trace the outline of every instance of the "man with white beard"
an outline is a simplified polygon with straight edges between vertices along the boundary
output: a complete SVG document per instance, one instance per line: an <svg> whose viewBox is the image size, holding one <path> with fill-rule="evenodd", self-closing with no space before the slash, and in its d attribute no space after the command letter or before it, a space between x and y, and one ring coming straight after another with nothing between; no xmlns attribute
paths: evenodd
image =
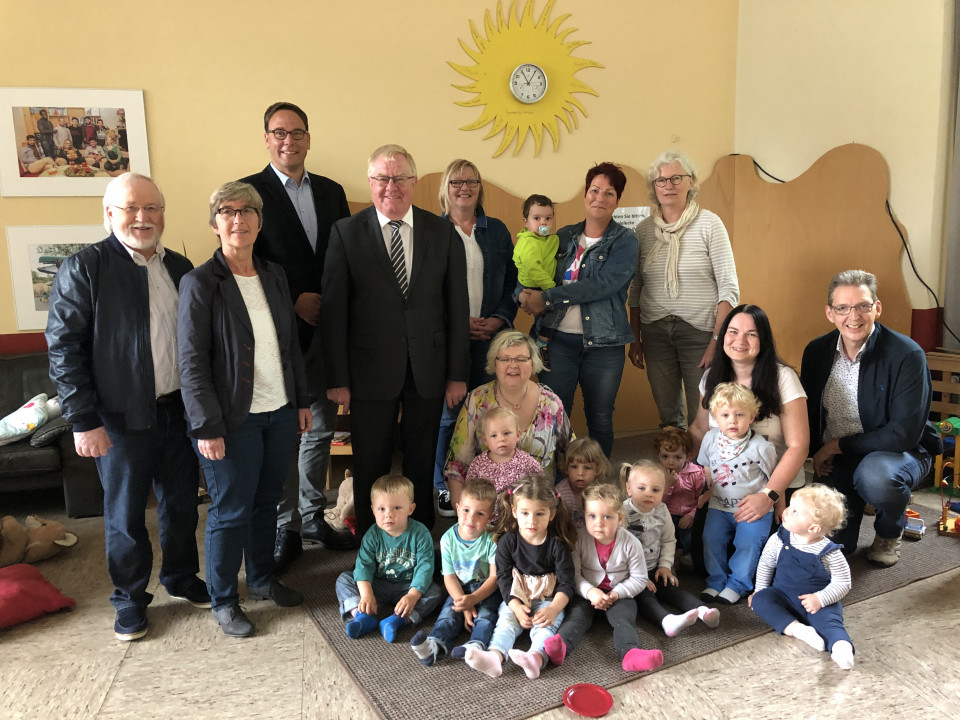
<svg viewBox="0 0 960 720"><path fill-rule="evenodd" d="M109 182L103 199L104 225L111 236L80 251L63 262L53 282L46 335L51 377L57 387L64 417L72 423L77 454L95 459L103 487L107 566L114 589L110 599L116 610L115 637L122 641L138 640L147 633L146 609L153 597L147 590L153 563L151 542L145 524L146 503L152 487L158 501L159 538L163 556L158 578L172 597L188 601L196 607L211 607L205 583L198 578L197 522L198 462L187 437L177 361L177 309L179 280L194 266L185 257L163 247L160 241L164 226L164 198L157 185L147 176L127 172Z"/></svg>

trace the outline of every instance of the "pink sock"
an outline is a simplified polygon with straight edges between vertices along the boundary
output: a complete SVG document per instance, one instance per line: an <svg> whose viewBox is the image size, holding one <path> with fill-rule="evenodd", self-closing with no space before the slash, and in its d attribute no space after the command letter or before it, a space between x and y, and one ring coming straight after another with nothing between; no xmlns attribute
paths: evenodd
<svg viewBox="0 0 960 720"><path fill-rule="evenodd" d="M623 669L628 672L640 672L652 670L660 667L663 663L663 657L662 653L659 649L649 650L645 650L638 648L633 648L627 652L623 659L622 664Z"/></svg>
<svg viewBox="0 0 960 720"><path fill-rule="evenodd" d="M539 678L541 670L545 662L546 658L537 651L524 652L516 649L512 649L507 653L512 661L521 668L529 679L535 679Z"/></svg>
<svg viewBox="0 0 960 720"><path fill-rule="evenodd" d="M567 647L563 638L558 635L552 635L545 641L544 648L548 658L554 665L559 666L563 664L567 651Z"/></svg>
<svg viewBox="0 0 960 720"><path fill-rule="evenodd" d="M481 672L492 678L500 677L502 673L502 661L499 655L494 651L484 651L472 646L467 646L464 658L466 664L472 668Z"/></svg>

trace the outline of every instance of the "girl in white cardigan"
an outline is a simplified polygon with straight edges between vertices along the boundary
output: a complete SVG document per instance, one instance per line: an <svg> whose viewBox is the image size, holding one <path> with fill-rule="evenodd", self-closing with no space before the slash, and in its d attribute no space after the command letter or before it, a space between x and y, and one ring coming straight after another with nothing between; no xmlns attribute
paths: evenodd
<svg viewBox="0 0 960 720"><path fill-rule="evenodd" d="M568 607L568 612L557 634L547 639L544 648L550 660L557 665L561 665L567 653L575 647L592 624L596 610L603 611L613 630L613 646L621 658L623 670L630 672L648 671L662 666L663 658L660 649L646 650L640 648L635 627L637 608L634 597L645 589L647 572L641 543L622 527L621 495L616 486L609 484L590 484L583 492L585 528L580 529L573 557L576 574L576 596Z"/></svg>

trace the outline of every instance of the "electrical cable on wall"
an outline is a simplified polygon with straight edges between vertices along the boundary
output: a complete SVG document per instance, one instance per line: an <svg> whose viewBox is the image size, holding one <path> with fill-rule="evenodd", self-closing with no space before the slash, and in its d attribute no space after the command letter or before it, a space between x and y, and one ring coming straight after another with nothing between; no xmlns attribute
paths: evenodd
<svg viewBox="0 0 960 720"><path fill-rule="evenodd" d="M934 299L936 308L942 309L938 296L930 286L924 281L915 265L910 249L890 206L889 200L885 200L885 205L888 215L900 239L909 261L912 270L917 279L928 291ZM779 183L784 183L785 181L773 175L767 171L754 159L753 163L757 170ZM960 343L960 338L943 320L941 322L944 328Z"/></svg>

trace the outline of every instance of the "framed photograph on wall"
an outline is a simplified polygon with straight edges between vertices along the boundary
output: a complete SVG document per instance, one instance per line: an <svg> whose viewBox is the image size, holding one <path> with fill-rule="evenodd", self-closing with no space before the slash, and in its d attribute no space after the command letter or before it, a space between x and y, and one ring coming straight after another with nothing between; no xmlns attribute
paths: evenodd
<svg viewBox="0 0 960 720"><path fill-rule="evenodd" d="M63 89L51 88L0 88L0 196L101 196L111 178L129 170L148 175L150 171L142 90Z"/></svg>
<svg viewBox="0 0 960 720"><path fill-rule="evenodd" d="M104 239L108 234L102 225L86 225L82 226L12 226L7 228L7 243L9 254L11 278L19 330L44 330L46 326L50 292L53 280L62 262L84 246Z"/></svg>

